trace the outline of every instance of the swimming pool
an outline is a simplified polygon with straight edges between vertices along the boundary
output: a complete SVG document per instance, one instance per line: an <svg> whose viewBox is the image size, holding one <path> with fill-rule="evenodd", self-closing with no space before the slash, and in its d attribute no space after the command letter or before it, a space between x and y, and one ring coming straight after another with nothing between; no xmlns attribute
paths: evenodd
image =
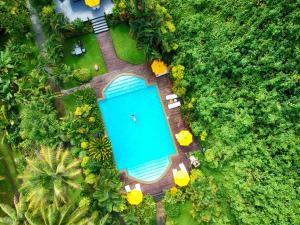
<svg viewBox="0 0 300 225"><path fill-rule="evenodd" d="M128 174L133 177L142 181L150 182L159 178L167 168L169 164L169 156L176 153L174 144L160 100L156 85L147 86L146 81L135 76L127 75L122 75L110 83L110 84L104 91L104 99L100 99L98 102L108 136L111 141L114 157L118 170L127 170Z"/></svg>

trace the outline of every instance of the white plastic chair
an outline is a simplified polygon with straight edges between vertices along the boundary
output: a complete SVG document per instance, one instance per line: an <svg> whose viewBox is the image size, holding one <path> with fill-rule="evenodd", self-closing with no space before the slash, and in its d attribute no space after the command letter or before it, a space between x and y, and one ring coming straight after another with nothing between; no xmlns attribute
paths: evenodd
<svg viewBox="0 0 300 225"><path fill-rule="evenodd" d="M175 102L170 104L168 104L168 108L171 109L173 109L177 107L181 106L181 105L180 101Z"/></svg>
<svg viewBox="0 0 300 225"><path fill-rule="evenodd" d="M172 171L173 173L173 175L174 177L177 172L177 169L173 169Z"/></svg>
<svg viewBox="0 0 300 225"><path fill-rule="evenodd" d="M135 183L135 189L141 191L141 186L138 182L136 185Z"/></svg>
<svg viewBox="0 0 300 225"><path fill-rule="evenodd" d="M195 158L196 157L192 155L189 157L191 164L195 167L196 167L200 166L200 162Z"/></svg>
<svg viewBox="0 0 300 225"><path fill-rule="evenodd" d="M131 190L131 189L129 185L126 185L125 188L126 192L130 192Z"/></svg>
<svg viewBox="0 0 300 225"><path fill-rule="evenodd" d="M188 173L186 168L184 164L182 163L180 163L179 166L181 170L187 173Z"/></svg>
<svg viewBox="0 0 300 225"><path fill-rule="evenodd" d="M167 101L171 100L176 99L179 97L175 94L171 94L166 96L166 100L169 100Z"/></svg>

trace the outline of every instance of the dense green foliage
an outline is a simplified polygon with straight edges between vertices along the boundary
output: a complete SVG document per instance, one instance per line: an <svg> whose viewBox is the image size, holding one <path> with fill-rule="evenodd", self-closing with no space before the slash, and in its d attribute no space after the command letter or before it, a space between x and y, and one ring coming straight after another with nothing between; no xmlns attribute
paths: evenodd
<svg viewBox="0 0 300 225"><path fill-rule="evenodd" d="M153 199L150 195L148 195L144 197L143 201L140 205L136 206L133 206L129 205L127 210L123 217L124 217L125 223L129 225L138 225L143 224L148 225L152 225L156 224L156 217L155 219L156 213L156 205Z"/></svg>
<svg viewBox="0 0 300 225"><path fill-rule="evenodd" d="M297 10L300 4L293 1L208 1L172 1L168 8L173 16L177 26L177 40L180 47L174 59L174 64L182 64L186 67L184 79L188 84L185 100L188 104L194 96L197 100L193 103L191 108L185 107L186 118L190 121L194 134L199 135L203 130L208 132L207 146L210 150L206 154L207 160L211 162L212 167L230 168L224 182L227 197L238 224L299 224L299 194L297 189L299 173L299 126L296 121L299 121L299 44L299 25L295 22L300 19Z"/></svg>
<svg viewBox="0 0 300 225"><path fill-rule="evenodd" d="M138 47L141 46L145 51L147 59L151 60L163 57L163 55L165 59L171 58L166 56L171 56L178 47L173 37L174 37L175 27L173 23L171 15L167 12L166 8L158 4L154 1L150 1L138 0L134 1L116 0L115 3L116 7L114 8L113 13L112 24L116 23L120 21L128 22L130 25L130 32L132 36L137 42Z"/></svg>
<svg viewBox="0 0 300 225"><path fill-rule="evenodd" d="M238 224L299 224L299 218L299 122L299 68L299 12L300 3L296 1L224 1L182 0L168 1L160 0L154 1L138 0L132 5L119 1L115 11L120 20L130 21L132 32L139 43L155 49L167 62L171 62L175 67L184 66L183 74L178 77L178 70L172 71L175 84L174 91L183 97L184 104L183 109L184 116L197 137L207 133L205 159L212 170L226 171L224 179L218 181L230 205L230 209ZM168 44L175 43L178 48L171 54L162 47L165 40L158 28L164 19L158 15L163 5L164 12L172 16L176 29L173 36L168 39ZM155 19L149 15L150 10Z"/></svg>
<svg viewBox="0 0 300 225"><path fill-rule="evenodd" d="M76 181L81 172L79 168L80 161L70 158L68 151L59 150L55 151L49 148L42 148L39 153L39 157L35 159L31 159L27 158L27 166L23 173L19 176L22 180L21 190L25 195L27 202L30 202L29 207L30 208L44 207L46 205L54 204L57 208L70 199L68 190L72 188L80 188Z"/></svg>

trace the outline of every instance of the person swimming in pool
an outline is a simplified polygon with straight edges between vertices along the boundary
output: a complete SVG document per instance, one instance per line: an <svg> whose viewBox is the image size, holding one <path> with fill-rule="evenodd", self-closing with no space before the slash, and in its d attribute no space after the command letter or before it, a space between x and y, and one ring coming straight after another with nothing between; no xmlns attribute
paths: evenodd
<svg viewBox="0 0 300 225"><path fill-rule="evenodd" d="M133 121L133 122L137 122L137 120L134 113L133 115L132 113L131 117Z"/></svg>

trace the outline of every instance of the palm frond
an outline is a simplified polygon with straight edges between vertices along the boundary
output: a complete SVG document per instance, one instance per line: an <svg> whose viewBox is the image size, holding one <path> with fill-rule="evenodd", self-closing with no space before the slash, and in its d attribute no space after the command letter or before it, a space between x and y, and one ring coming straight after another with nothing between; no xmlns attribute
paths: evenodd
<svg viewBox="0 0 300 225"><path fill-rule="evenodd" d="M7 205L0 203L0 207L5 214L10 218L14 220L17 218L17 215L15 210L13 210L15 209Z"/></svg>

